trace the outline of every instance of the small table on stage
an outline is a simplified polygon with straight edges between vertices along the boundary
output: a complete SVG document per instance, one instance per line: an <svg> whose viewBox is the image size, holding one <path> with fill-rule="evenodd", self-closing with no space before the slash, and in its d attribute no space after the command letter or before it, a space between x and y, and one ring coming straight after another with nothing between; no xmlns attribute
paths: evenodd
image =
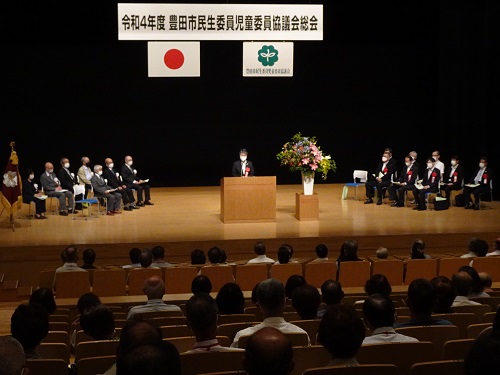
<svg viewBox="0 0 500 375"><path fill-rule="evenodd" d="M239 222L270 222L276 220L276 176L256 176L252 177L225 177L220 180L221 192L221 219L224 223Z"/></svg>

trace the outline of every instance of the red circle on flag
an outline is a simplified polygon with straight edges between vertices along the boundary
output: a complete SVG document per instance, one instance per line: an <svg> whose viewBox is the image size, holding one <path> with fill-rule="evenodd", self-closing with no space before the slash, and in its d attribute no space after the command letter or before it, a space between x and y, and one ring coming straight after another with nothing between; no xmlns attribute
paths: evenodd
<svg viewBox="0 0 500 375"><path fill-rule="evenodd" d="M179 69L184 63L184 55L180 50L176 49L170 49L165 53L164 58L164 62L167 67L171 69Z"/></svg>

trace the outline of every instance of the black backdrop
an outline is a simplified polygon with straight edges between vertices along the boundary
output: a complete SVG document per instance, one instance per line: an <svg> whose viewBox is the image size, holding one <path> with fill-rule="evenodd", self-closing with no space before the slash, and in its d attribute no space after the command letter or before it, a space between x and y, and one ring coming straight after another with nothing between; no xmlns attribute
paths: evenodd
<svg viewBox="0 0 500 375"><path fill-rule="evenodd" d="M221 177L227 176L240 148L246 147L258 175L277 175L278 184L300 183L300 176L279 166L276 156L284 142L297 132L318 137L320 147L337 162L338 170L324 181L317 177L317 184L351 181L353 168L373 170L384 148L391 147L398 161L411 150L417 150L420 160L438 148L446 165L453 154L459 154L469 178L481 155L490 156L490 166L500 170L499 150L494 136L499 120L499 45L498 18L500 2L493 0L457 1L359 1L355 0L307 1L276 1L272 3L324 4L325 29L323 41L296 41L294 45L294 78L245 78L241 77L242 41L201 41L201 78L147 78L147 41L117 41L117 1L102 0L94 2L2 2L4 30L2 34L2 130L0 134L0 155L6 163L10 154L9 141L15 141L21 169L31 166L40 174L46 161L52 161L58 167L61 156L68 156L75 172L83 155L88 155L93 163L101 163L108 155L120 166L126 154L133 155L140 176L151 179L151 186L189 186L218 185ZM190 1L194 3L216 3L208 1ZM228 3L260 3L244 1Z"/></svg>

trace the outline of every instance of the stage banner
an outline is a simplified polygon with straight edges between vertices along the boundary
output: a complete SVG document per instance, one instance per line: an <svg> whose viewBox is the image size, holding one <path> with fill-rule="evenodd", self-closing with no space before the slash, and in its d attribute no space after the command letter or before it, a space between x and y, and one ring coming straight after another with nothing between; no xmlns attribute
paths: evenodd
<svg viewBox="0 0 500 375"><path fill-rule="evenodd" d="M259 41L264 40L292 41L297 40L323 40L324 21L322 4L190 4L118 3L118 39L123 40L174 41L183 40L187 41L218 40L228 41L235 40Z"/></svg>
<svg viewBox="0 0 500 375"><path fill-rule="evenodd" d="M293 42L243 42L243 77L293 77L293 58L294 46Z"/></svg>
<svg viewBox="0 0 500 375"><path fill-rule="evenodd" d="M200 42L148 42L148 77L200 77Z"/></svg>
<svg viewBox="0 0 500 375"><path fill-rule="evenodd" d="M3 174L1 203L9 214L12 215L15 210L21 208L22 204L22 192L21 188L22 184L21 178L18 167L19 160L16 151L14 151L15 142L11 142L12 151Z"/></svg>

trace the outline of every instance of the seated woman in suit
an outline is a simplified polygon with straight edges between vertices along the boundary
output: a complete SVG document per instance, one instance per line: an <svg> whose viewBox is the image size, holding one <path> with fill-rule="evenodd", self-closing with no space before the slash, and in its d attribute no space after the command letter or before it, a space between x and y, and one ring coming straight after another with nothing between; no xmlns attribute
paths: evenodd
<svg viewBox="0 0 500 375"><path fill-rule="evenodd" d="M23 175L22 188L22 193L23 203L31 204L29 203L34 201L36 209L35 219L48 219L45 215L46 209L46 201L42 198L43 194L41 192L38 188L38 184L34 183L34 172L32 168L27 168Z"/></svg>

